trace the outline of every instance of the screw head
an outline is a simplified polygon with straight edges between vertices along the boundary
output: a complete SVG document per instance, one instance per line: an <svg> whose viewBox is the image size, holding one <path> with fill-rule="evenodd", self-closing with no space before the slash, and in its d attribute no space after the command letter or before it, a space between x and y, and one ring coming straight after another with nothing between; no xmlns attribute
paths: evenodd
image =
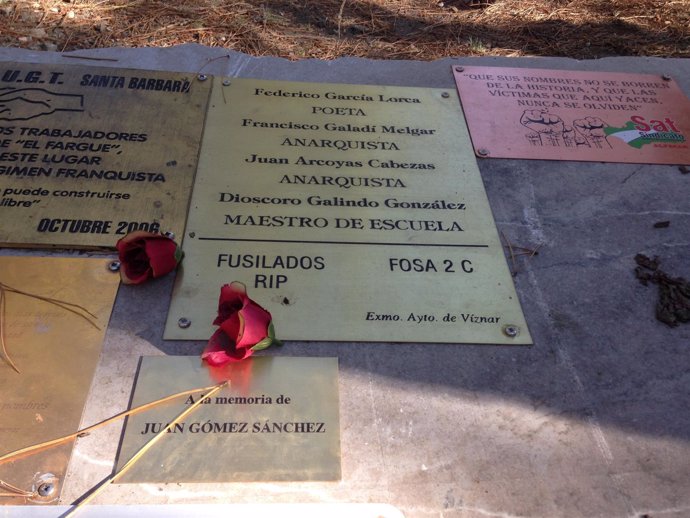
<svg viewBox="0 0 690 518"><path fill-rule="evenodd" d="M205 81L207 78L208 77L204 74L198 74L197 79L200 81Z"/></svg>
<svg viewBox="0 0 690 518"><path fill-rule="evenodd" d="M441 94L442 98L449 98L450 96L451 95L447 92L444 92Z"/></svg>
<svg viewBox="0 0 690 518"><path fill-rule="evenodd" d="M112 261L108 264L108 270L112 272L118 272L120 269L121 265L120 261L116 260Z"/></svg>
<svg viewBox="0 0 690 518"><path fill-rule="evenodd" d="M189 235L190 238L194 238L196 234L194 233L196 232L190 232Z"/></svg>
<svg viewBox="0 0 690 518"><path fill-rule="evenodd" d="M178 321L178 326L183 329L188 329L191 325L191 320L185 317L181 317Z"/></svg>
<svg viewBox="0 0 690 518"><path fill-rule="evenodd" d="M231 81L228 79L224 79L226 80L223 80L222 84L225 86L229 86L231 85Z"/></svg>
<svg viewBox="0 0 690 518"><path fill-rule="evenodd" d="M456 72L462 72L464 71L464 67L460 66L456 66L455 69Z"/></svg>
<svg viewBox="0 0 690 518"><path fill-rule="evenodd" d="M484 157L489 155L489 151L485 148L480 148L477 150L477 154Z"/></svg>
<svg viewBox="0 0 690 518"><path fill-rule="evenodd" d="M672 79L670 75L666 74L664 74L663 76L662 74L662 79L666 81L670 81Z"/></svg>
<svg viewBox="0 0 690 518"><path fill-rule="evenodd" d="M508 324L503 326L502 330L505 335L511 338L515 338L519 335L520 329L517 325Z"/></svg>
<svg viewBox="0 0 690 518"><path fill-rule="evenodd" d="M54 484L50 482L46 482L41 484L40 484L37 489L37 494L42 497L48 497L52 495L55 491L55 484Z"/></svg>

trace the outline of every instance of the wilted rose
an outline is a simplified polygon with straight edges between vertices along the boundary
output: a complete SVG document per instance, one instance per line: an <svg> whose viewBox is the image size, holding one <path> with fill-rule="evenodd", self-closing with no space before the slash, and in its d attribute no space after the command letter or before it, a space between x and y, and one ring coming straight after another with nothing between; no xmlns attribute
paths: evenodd
<svg viewBox="0 0 690 518"><path fill-rule="evenodd" d="M220 366L232 361L240 361L252 355L254 351L261 350L278 343L275 337L271 314L255 302L247 295L245 286L237 281L222 287L219 300L218 315L212 324L220 326L218 330L212 335L202 355L202 359L206 361L209 365Z"/></svg>
<svg viewBox="0 0 690 518"><path fill-rule="evenodd" d="M150 279L163 276L174 270L182 259L183 253L179 246L168 236L161 234L144 231L134 231L121 238L116 245L121 265L120 270L122 281L126 284L140 284Z"/></svg>

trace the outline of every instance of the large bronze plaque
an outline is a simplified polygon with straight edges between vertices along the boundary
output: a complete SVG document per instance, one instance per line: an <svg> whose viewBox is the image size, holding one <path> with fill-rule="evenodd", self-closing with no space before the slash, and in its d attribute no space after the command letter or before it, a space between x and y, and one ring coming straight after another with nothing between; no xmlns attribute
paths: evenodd
<svg viewBox="0 0 690 518"><path fill-rule="evenodd" d="M195 74L188 74L74 66L6 63L0 63L0 243L9 245L89 247L113 247L117 240L131 230L164 230L179 234L183 231L210 87L209 81L197 81Z"/></svg>
<svg viewBox="0 0 690 518"><path fill-rule="evenodd" d="M466 66L452 68L477 155L484 157L664 164L690 164L690 102L672 78L644 74Z"/></svg>
<svg viewBox="0 0 690 518"><path fill-rule="evenodd" d="M245 283L251 296L273 313L279 338L293 340L448 342L527 344L530 338L505 260L455 91L437 89L283 82L236 79L229 84L215 80L184 244L186 258L178 275L164 336L170 339L202 339L210 337L221 285L234 280ZM192 320L189 327L179 328L178 319ZM506 324L516 332L505 334Z"/></svg>
<svg viewBox="0 0 690 518"><path fill-rule="evenodd" d="M186 482L336 480L340 479L340 451L338 369L337 358L258 357L230 364L222 368L209 368L201 364L199 357L142 357L131 406L137 406L185 390L206 386L229 379L230 385L209 398L147 451L119 481L160 483ZM124 464L163 427L202 395L184 398L128 418L118 462L118 469Z"/></svg>
<svg viewBox="0 0 690 518"><path fill-rule="evenodd" d="M0 257L0 282L21 291L82 306L96 317L91 323L69 311L42 300L9 291L5 291L5 314L1 316L4 320L6 348L20 372L16 373L5 359L0 360L0 455L78 431L83 409L99 357L103 338L119 283L119 274L108 271L106 259L21 257ZM40 501L57 500L72 449L72 442L0 465L0 479L31 492L45 476L53 474L56 491ZM0 498L0 504L25 504L22 498Z"/></svg>

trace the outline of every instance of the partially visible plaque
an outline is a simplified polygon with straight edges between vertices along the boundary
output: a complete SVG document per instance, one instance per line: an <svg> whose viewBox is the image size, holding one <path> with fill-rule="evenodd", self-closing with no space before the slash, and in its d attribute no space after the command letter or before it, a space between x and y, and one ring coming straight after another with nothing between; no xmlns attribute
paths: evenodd
<svg viewBox="0 0 690 518"><path fill-rule="evenodd" d="M142 357L131 406L140 405L185 390L206 386L229 379L230 385L208 398L145 453L119 481L138 483L336 480L340 479L340 449L338 371L337 358L258 357L230 364L223 368L212 368L202 365L198 357ZM185 397L128 418L118 459L118 470L168 423L199 398L204 398L204 393Z"/></svg>
<svg viewBox="0 0 690 518"><path fill-rule="evenodd" d="M113 247L118 238L133 230L171 231L179 235L183 231L211 82L200 81L192 74L46 64L32 64L0 62L0 243L8 245L90 247Z"/></svg>
<svg viewBox="0 0 690 518"><path fill-rule="evenodd" d="M20 372L15 372L5 357L0 362L0 455L78 431L83 409L100 354L103 339L119 283L119 274L108 271L105 259L22 257L0 257L0 282L12 288L38 296L78 305L95 316L91 317L81 309L74 306L59 307L47 301L5 290L5 312L1 316L5 330L5 343L9 356ZM46 500L56 500L59 495L72 448L72 442L0 464L0 479L31 492L48 474L57 489ZM25 504L22 498L1 498L0 504ZM64 308L68 307L89 318L83 318Z"/></svg>
<svg viewBox="0 0 690 518"><path fill-rule="evenodd" d="M541 69L464 66L452 67L476 153L482 157L668 164L690 164L690 101L671 77L659 75Z"/></svg>
<svg viewBox="0 0 690 518"><path fill-rule="evenodd" d="M210 337L221 285L241 280L255 300L272 312L279 338L293 340L372 341L527 344L532 342L510 276L455 92L442 89L286 82L234 79L229 83L217 78L213 90L184 243L186 258L179 271L165 333L167 339L202 339ZM191 327L178 327L179 318L191 320Z"/></svg>

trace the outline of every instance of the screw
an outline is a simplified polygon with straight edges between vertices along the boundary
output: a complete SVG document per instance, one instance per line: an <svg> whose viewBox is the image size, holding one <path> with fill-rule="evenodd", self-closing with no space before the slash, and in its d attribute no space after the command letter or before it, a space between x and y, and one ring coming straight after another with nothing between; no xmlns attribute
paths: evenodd
<svg viewBox="0 0 690 518"><path fill-rule="evenodd" d="M519 327L514 325L509 324L504 326L503 326L502 330L505 335L509 337L514 338L518 336L519 334Z"/></svg>
<svg viewBox="0 0 690 518"><path fill-rule="evenodd" d="M172 240L174 240L175 236L176 235L172 232L168 231L164 232L163 231L162 235Z"/></svg>
<svg viewBox="0 0 690 518"><path fill-rule="evenodd" d="M670 75L666 74L664 74L663 76L662 74L662 79L666 81L670 81L672 79Z"/></svg>
<svg viewBox="0 0 690 518"><path fill-rule="evenodd" d="M178 326L183 329L188 329L191 325L191 320L185 317L183 317L178 320Z"/></svg>
<svg viewBox="0 0 690 518"><path fill-rule="evenodd" d="M460 66L456 66L455 69L456 72L462 72L464 71L464 67Z"/></svg>
<svg viewBox="0 0 690 518"><path fill-rule="evenodd" d="M440 95L444 98L449 98L450 96L451 95L447 92L444 92Z"/></svg>
<svg viewBox="0 0 690 518"><path fill-rule="evenodd" d="M120 261L114 260L115 261L111 261L108 265L108 269L112 272L118 272L120 269L121 265Z"/></svg>
<svg viewBox="0 0 690 518"><path fill-rule="evenodd" d="M489 151L485 148L480 148L477 150L477 154L484 157L489 155Z"/></svg>
<svg viewBox="0 0 690 518"><path fill-rule="evenodd" d="M223 80L222 84L225 86L229 86L231 85L231 81L228 79L224 79L226 80Z"/></svg>
<svg viewBox="0 0 690 518"><path fill-rule="evenodd" d="M204 74L198 74L197 79L200 81L205 81L207 78L208 77Z"/></svg>
<svg viewBox="0 0 690 518"><path fill-rule="evenodd" d="M47 497L52 495L55 491L55 486L53 483L45 482L47 483L43 483L37 488L37 492L39 496L43 497Z"/></svg>
<svg viewBox="0 0 690 518"><path fill-rule="evenodd" d="M190 232L189 235L190 238L194 238L196 234L194 233L196 232Z"/></svg>

